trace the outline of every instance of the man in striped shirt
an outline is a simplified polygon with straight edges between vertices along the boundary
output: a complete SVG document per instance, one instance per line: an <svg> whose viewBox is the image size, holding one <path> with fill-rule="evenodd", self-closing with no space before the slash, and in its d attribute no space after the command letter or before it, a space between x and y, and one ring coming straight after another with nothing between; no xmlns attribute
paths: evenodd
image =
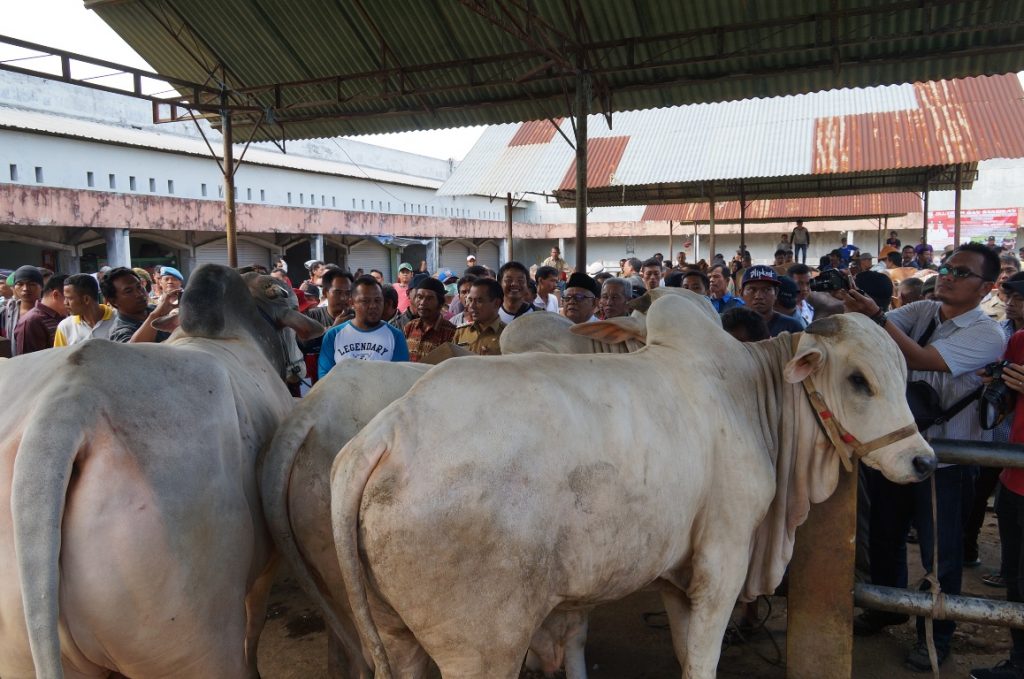
<svg viewBox="0 0 1024 679"><path fill-rule="evenodd" d="M842 293L847 311L864 313L883 327L899 347L906 360L910 381L923 380L932 386L941 398L942 407L947 409L981 386L977 370L1002 357L1006 342L1002 329L979 306L1001 272L997 254L980 244L968 244L957 249L939 270L934 300L921 300L887 313L882 312L873 300L857 292ZM907 584L906 535L912 522L917 528L922 562L926 571L933 571L931 491L929 481L903 486L891 483L874 470L867 470L866 479L871 500L870 545L870 564L872 584L905 588ZM943 463L935 473L939 562L935 570L944 594L960 594L963 563L963 507L973 486L974 468ZM945 422L922 432L926 437L982 441L991 440L991 432L981 429L973 402ZM868 610L855 622L855 632L862 635L876 632L888 625L903 622L907 616ZM923 619L917 618L917 643L907 657L906 666L913 671L930 672ZM934 621L934 643L940 664L948 657L955 624L951 621Z"/></svg>

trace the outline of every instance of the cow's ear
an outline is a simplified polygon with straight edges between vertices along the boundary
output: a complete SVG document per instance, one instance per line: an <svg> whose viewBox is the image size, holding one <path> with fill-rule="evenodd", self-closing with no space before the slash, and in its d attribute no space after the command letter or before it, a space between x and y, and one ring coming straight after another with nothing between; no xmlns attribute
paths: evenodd
<svg viewBox="0 0 1024 679"><path fill-rule="evenodd" d="M587 338L605 343L611 344L634 340L641 342L646 342L646 324L644 320L631 317L622 317L603 321L586 322L569 327L570 332Z"/></svg>
<svg viewBox="0 0 1024 679"><path fill-rule="evenodd" d="M824 361L824 353L819 349L815 347L807 347L809 348L800 349L797 353L787 364L784 369L784 377L790 383L797 383L802 381L819 370Z"/></svg>
<svg viewBox="0 0 1024 679"><path fill-rule="evenodd" d="M279 321L283 326L288 327L294 330L300 340L305 341L322 336L326 330L322 325L313 319L295 310L289 309L282 314Z"/></svg>
<svg viewBox="0 0 1024 679"><path fill-rule="evenodd" d="M638 298L630 301L626 305L629 310L633 312L639 312L643 314L647 313L654 300L651 294L648 292Z"/></svg>

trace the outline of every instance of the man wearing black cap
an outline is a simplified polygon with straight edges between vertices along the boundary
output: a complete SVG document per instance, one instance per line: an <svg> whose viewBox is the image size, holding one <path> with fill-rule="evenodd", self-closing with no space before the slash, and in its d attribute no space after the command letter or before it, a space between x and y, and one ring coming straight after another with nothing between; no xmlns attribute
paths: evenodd
<svg viewBox="0 0 1024 679"><path fill-rule="evenodd" d="M780 284L776 273L771 267L763 265L754 265L745 271L742 280L742 297L745 304L760 315L768 325L770 337L774 337L782 332L800 332L804 329L801 324L793 318L778 313L775 308L779 288Z"/></svg>
<svg viewBox="0 0 1024 679"><path fill-rule="evenodd" d="M443 318L441 314L446 294L445 287L438 279L428 277L421 281L412 295L412 304L416 309L418 317L405 325L404 330L409 352L409 361L418 362L437 347L452 341L457 327Z"/></svg>
<svg viewBox="0 0 1024 679"><path fill-rule="evenodd" d="M600 289L596 282L586 274L581 272L576 272L569 277L563 296L563 315L574 323L579 323L599 320L594 314Z"/></svg>
<svg viewBox="0 0 1024 679"><path fill-rule="evenodd" d="M805 323L797 310L797 303L799 292L798 286L795 281L787 276L780 275L778 278L779 284L777 291L775 306L775 311L784 316L794 320L803 328L807 327Z"/></svg>
<svg viewBox="0 0 1024 679"><path fill-rule="evenodd" d="M15 330L22 315L26 314L33 309L40 297L44 283L43 276L38 268L26 265L18 268L13 275L13 282L14 296L0 311L0 333L11 341L11 356L16 355L15 336Z"/></svg>
<svg viewBox="0 0 1024 679"><path fill-rule="evenodd" d="M66 276L54 273L43 287L41 299L37 302L34 308L21 317L15 330L12 349L18 356L53 347L56 329L61 321L66 317L67 311L63 293L63 287Z"/></svg>

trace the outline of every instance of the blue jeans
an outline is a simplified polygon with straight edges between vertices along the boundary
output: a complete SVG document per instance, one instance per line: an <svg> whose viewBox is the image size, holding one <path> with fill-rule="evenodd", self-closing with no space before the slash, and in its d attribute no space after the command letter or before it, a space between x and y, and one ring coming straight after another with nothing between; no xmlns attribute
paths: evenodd
<svg viewBox="0 0 1024 679"><path fill-rule="evenodd" d="M933 538L930 480L903 486L889 482L878 470L866 469L866 480L871 501L871 510L869 544L871 580L876 585L906 588L908 583L906 541L907 532L912 524L917 530L922 564L927 572L932 572ZM938 528L938 579L943 592L950 594L960 594L962 581L964 507L969 506L977 467L956 465L935 470ZM942 651L948 651L956 624L952 621L935 620L933 624L935 646ZM924 619L919 617L917 621L917 634L920 641L925 639ZM925 581L919 589L928 591L929 585Z"/></svg>
<svg viewBox="0 0 1024 679"><path fill-rule="evenodd" d="M794 261L805 264L807 255L808 245L806 244L794 244Z"/></svg>

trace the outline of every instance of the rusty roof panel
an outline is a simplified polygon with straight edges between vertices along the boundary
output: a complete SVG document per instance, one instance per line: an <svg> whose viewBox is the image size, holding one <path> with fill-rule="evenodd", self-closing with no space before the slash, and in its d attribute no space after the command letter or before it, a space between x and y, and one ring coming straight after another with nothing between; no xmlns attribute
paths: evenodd
<svg viewBox="0 0 1024 679"><path fill-rule="evenodd" d="M587 187L609 186L615 184L614 178L621 159L630 140L628 136L594 138L588 141L587 174ZM560 185L561 190L576 188L576 162L574 158Z"/></svg>
<svg viewBox="0 0 1024 679"><path fill-rule="evenodd" d="M814 174L849 172L967 163L985 159L1024 156L1024 93L1018 76L1011 74L983 78L913 84L917 107L912 109L820 118L814 123L813 168Z"/></svg>
<svg viewBox="0 0 1024 679"><path fill-rule="evenodd" d="M748 222L765 221L782 221L798 219L850 219L867 217L899 215L923 211L921 197L914 193L893 193L811 198L758 200L748 202L745 218ZM650 205L646 208L641 221L663 221L702 222L709 221L710 211L708 202L660 205ZM740 218L739 201L727 201L715 203L716 222L738 222Z"/></svg>
<svg viewBox="0 0 1024 679"><path fill-rule="evenodd" d="M508 146L515 146L541 144L545 144L551 141L557 132L557 127L561 122L563 118L557 118L553 122L547 120L533 121L522 124L508 144Z"/></svg>

